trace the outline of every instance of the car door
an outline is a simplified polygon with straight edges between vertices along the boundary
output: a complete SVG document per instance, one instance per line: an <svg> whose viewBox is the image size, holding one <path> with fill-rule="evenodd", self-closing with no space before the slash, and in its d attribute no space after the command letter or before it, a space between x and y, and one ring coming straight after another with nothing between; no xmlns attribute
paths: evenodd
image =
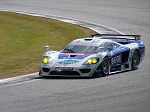
<svg viewBox="0 0 150 112"><path fill-rule="evenodd" d="M120 45L112 42L107 42L106 41L105 46L104 48L107 53L107 54L110 58L110 72L121 71L122 57L122 51Z"/></svg>

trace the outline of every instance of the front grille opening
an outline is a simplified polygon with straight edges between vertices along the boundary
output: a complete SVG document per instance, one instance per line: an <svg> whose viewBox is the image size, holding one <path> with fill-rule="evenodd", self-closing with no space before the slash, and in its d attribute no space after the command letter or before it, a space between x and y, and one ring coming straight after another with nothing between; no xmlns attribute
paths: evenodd
<svg viewBox="0 0 150 112"><path fill-rule="evenodd" d="M80 69L80 72L84 73L88 73L92 70L90 69Z"/></svg>
<svg viewBox="0 0 150 112"><path fill-rule="evenodd" d="M64 76L62 75L66 76L64 75L73 76L80 76L79 72L75 71L52 71L51 70L50 75L61 75Z"/></svg>
<svg viewBox="0 0 150 112"><path fill-rule="evenodd" d="M48 68L42 68L42 71L45 72L49 72L51 70Z"/></svg>
<svg viewBox="0 0 150 112"><path fill-rule="evenodd" d="M70 57L75 57L77 55L70 55Z"/></svg>
<svg viewBox="0 0 150 112"><path fill-rule="evenodd" d="M92 39L83 39L86 41L90 41L94 39Z"/></svg>

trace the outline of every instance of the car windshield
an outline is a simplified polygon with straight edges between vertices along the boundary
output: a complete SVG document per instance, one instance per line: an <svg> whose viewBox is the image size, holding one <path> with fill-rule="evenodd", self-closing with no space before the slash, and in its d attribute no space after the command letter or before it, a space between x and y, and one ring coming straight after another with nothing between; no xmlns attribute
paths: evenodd
<svg viewBox="0 0 150 112"><path fill-rule="evenodd" d="M104 48L95 46L91 46L81 45L70 45L68 46L60 52L65 53L91 53L89 54L94 53L101 52L105 49Z"/></svg>

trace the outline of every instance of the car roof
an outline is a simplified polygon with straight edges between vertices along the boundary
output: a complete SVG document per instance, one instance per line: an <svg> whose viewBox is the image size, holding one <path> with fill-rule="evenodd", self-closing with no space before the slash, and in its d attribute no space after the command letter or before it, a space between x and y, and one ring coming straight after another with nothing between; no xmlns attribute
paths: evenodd
<svg viewBox="0 0 150 112"><path fill-rule="evenodd" d="M110 39L100 39L100 38L82 38L82 39L77 39L71 42L71 44L76 44L76 45L86 45L86 46L89 45L89 46L98 46L104 42L112 42L112 43L118 43ZM119 44L119 43L118 44Z"/></svg>

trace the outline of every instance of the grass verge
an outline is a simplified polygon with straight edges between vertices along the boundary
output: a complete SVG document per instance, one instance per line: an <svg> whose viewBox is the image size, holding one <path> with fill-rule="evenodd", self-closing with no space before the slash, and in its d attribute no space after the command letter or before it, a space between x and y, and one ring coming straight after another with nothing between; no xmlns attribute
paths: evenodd
<svg viewBox="0 0 150 112"><path fill-rule="evenodd" d="M55 20L40 17L36 17L20 14L6 12L0 11L0 79L4 78L16 76L30 73L39 71L39 69L41 57L45 51L44 46L46 45L50 45L52 51L53 50L59 50L63 48L69 43L73 40L77 38L86 37L90 35L96 33L86 28L81 27L67 23L62 22Z"/></svg>

